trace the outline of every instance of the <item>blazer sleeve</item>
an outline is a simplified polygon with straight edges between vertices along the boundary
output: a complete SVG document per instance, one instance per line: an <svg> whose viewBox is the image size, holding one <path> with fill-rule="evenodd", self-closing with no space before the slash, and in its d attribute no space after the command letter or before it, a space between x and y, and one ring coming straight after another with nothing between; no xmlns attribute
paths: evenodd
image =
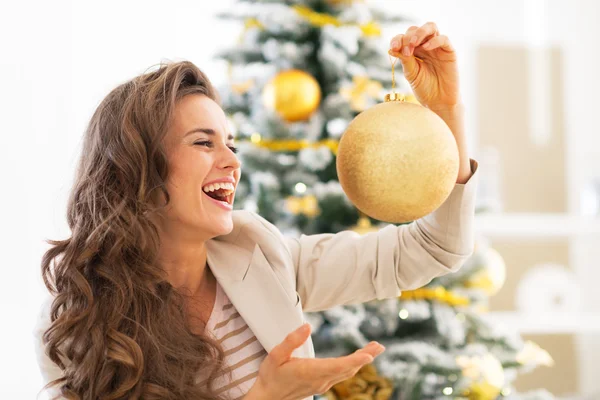
<svg viewBox="0 0 600 400"><path fill-rule="evenodd" d="M43 304L37 318L34 330L33 331L33 343L37 361L43 380L43 386L54 380L62 377L63 373L59 366L54 363L47 355L45 350L46 348L43 339L43 335L48 328L50 323L50 315L49 317L52 299L48 298ZM49 395L49 398L53 398L59 395L60 391L56 386L43 391Z"/></svg>
<svg viewBox="0 0 600 400"><path fill-rule="evenodd" d="M458 270L474 250L474 219L475 195L478 176L476 161L471 160L472 175L466 184L457 184L447 199L436 211L412 223L398 226L390 225L380 230L362 236L352 231L345 231L335 234L303 235L299 238L284 238L291 256L295 270L297 292L302 300L304 311L318 311L345 304L360 303L399 296L401 291L422 287L438 276Z"/></svg>

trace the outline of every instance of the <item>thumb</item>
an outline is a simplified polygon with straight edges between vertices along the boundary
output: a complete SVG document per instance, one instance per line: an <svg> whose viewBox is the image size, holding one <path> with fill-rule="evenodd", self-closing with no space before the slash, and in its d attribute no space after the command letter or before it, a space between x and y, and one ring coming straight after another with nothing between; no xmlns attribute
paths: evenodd
<svg viewBox="0 0 600 400"><path fill-rule="evenodd" d="M311 331L310 324L306 323L286 336L286 338L278 345L272 349L269 355L278 366L281 365L289 360L293 351L304 343L308 338Z"/></svg>
<svg viewBox="0 0 600 400"><path fill-rule="evenodd" d="M417 76L419 68L418 62L414 55L414 52L411 56L406 56L400 51L390 51L390 55L399 59L402 65L404 75L408 82L412 84L415 80Z"/></svg>

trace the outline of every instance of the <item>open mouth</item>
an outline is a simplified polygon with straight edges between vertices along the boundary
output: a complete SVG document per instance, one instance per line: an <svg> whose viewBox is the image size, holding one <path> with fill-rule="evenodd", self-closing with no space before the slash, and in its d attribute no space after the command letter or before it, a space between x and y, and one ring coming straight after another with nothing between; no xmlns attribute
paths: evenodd
<svg viewBox="0 0 600 400"><path fill-rule="evenodd" d="M207 185L202 188L206 195L218 201L226 203L230 205L233 203L234 185L228 182L220 182Z"/></svg>

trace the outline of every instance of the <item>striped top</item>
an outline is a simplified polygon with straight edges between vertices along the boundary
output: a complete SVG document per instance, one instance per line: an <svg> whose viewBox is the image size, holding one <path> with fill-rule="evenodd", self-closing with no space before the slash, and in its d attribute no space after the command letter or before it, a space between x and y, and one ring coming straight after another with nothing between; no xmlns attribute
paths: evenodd
<svg viewBox="0 0 600 400"><path fill-rule="evenodd" d="M213 335L221 345L225 353L226 374L219 377L213 382L218 394L226 394L227 399L236 400L241 399L249 390L255 382L259 368L267 353L254 334L232 304L217 281L216 296L214 306L206 326L207 333ZM229 374L231 370L231 381Z"/></svg>

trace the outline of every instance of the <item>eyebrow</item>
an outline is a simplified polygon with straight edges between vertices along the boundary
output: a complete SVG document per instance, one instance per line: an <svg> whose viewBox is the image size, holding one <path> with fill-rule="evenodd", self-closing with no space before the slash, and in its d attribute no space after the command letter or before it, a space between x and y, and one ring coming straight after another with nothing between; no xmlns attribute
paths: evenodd
<svg viewBox="0 0 600 400"><path fill-rule="evenodd" d="M194 133L204 133L210 135L216 135L216 131L212 129L208 128L195 128L185 134L184 137L186 137L191 134ZM227 138L227 140L234 140L234 136L230 133Z"/></svg>

